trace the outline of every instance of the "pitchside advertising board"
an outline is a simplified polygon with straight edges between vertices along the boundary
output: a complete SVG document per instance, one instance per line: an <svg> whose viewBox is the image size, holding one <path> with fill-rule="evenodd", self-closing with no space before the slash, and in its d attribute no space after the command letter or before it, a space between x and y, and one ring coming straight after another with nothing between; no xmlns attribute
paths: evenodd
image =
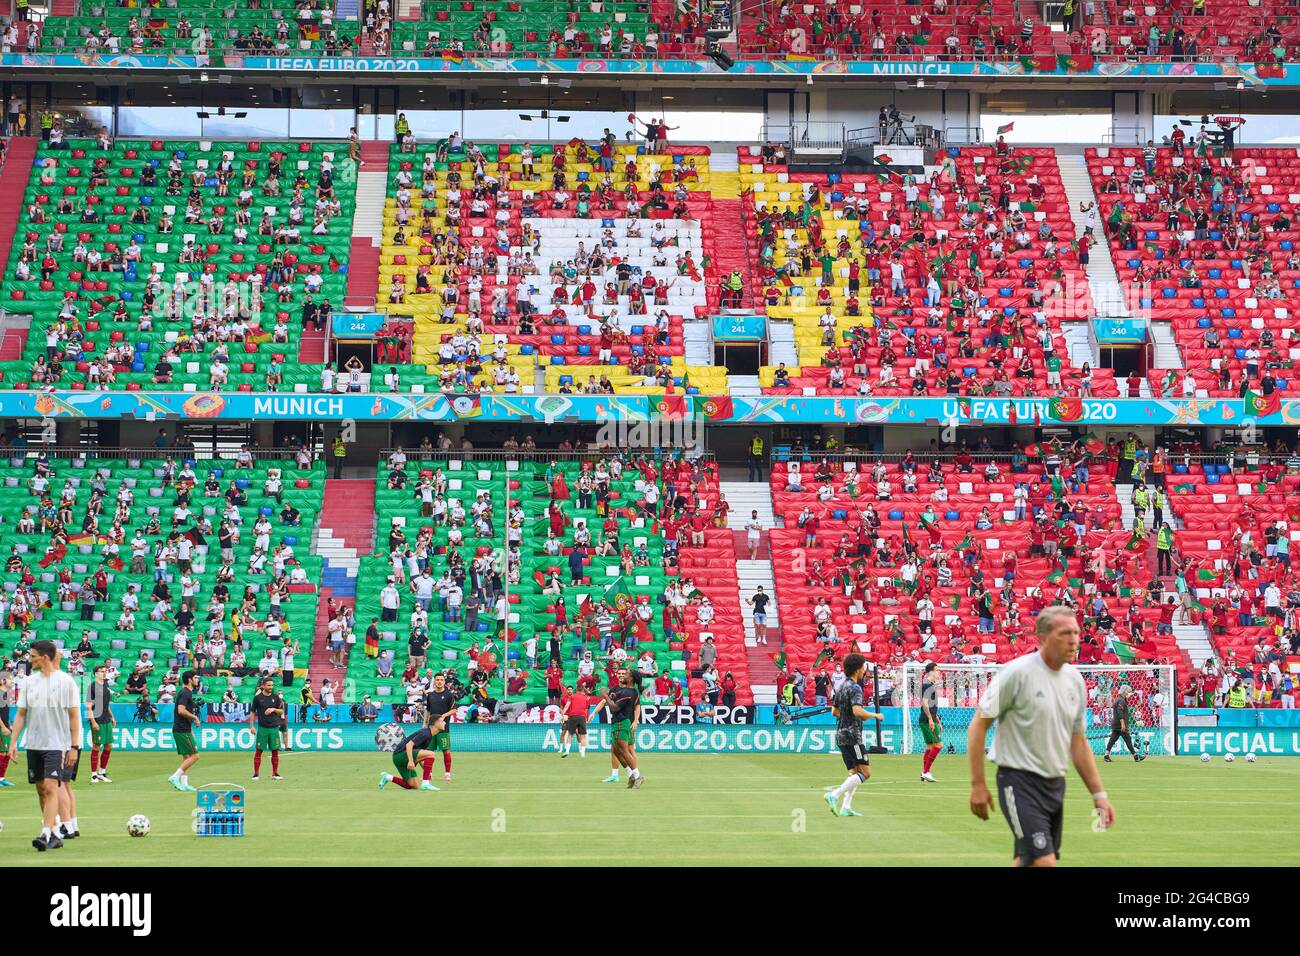
<svg viewBox="0 0 1300 956"><path fill-rule="evenodd" d="M792 723L771 723L770 708L760 708L754 724L745 722L746 713L718 715L737 722L700 723L688 709L647 707L637 737L637 748L645 752L678 753L761 753L836 754L835 728L822 714ZM1178 753L1185 756L1213 755L1300 756L1300 719L1294 711L1219 712L1216 727L1198 723L1206 711L1188 711L1186 724L1177 729ZM454 748L470 752L540 752L559 748L561 727L558 722L493 724L452 724ZM336 723L291 723L289 732L296 751L374 752L376 728L392 719L391 711L382 712L376 722L354 723L345 713ZM155 723L131 723L124 714L114 728L114 747L130 751L171 751L174 745L169 718ZM201 747L212 752L252 750L255 732L234 712L230 721L201 723L196 734ZM864 742L898 754L904 738L899 708L883 708L885 720L864 725ZM606 749L611 742L609 725L591 724L589 745ZM1094 751L1100 752L1108 735L1109 726L1099 722L1087 732ZM945 735L958 753L965 751L965 726L946 726ZM1153 745L1152 754L1159 754L1162 748ZM415 724L401 724L409 732Z"/></svg>
<svg viewBox="0 0 1300 956"><path fill-rule="evenodd" d="M687 706L666 706L647 704L642 706L641 722L647 724L687 724L703 722L694 708ZM301 707L289 701L290 715L298 718L298 722L308 724L353 722L353 709L350 705L310 706L304 719ZM771 707L752 708L743 704L733 707L717 706L709 723L722 724L748 724L756 722L773 723ZM204 723L239 723L248 721L251 704L236 702L205 703ZM562 714L557 706L549 705L545 708L530 708L519 721L525 723L560 723ZM408 708L401 705L385 705L377 707L372 723L402 722ZM117 722L123 725L141 722L139 705L113 704L112 711ZM173 718L173 705L156 705L156 714L151 722L170 724ZM465 712L463 707L453 720L463 722Z"/></svg>
<svg viewBox="0 0 1300 956"><path fill-rule="evenodd" d="M833 725L798 725L642 724L637 733L637 749L643 752L680 753L764 753L825 754L838 753ZM1300 730L1269 728L1191 728L1178 731L1180 756L1214 755L1300 756ZM560 724L500 724L496 725L453 725L454 749L466 752L538 752L558 750L561 739ZM346 724L332 725L289 725L292 747L300 752L376 752L375 724ZM175 747L170 727L154 724L117 725L114 732L115 749L129 751L170 751ZM253 748L255 733L244 724L203 724L196 733L200 748L206 751L247 751ZM864 728L864 741L869 747L878 744L895 753L901 742L901 725L882 724L878 735L873 727ZM608 749L613 739L608 724L590 727L589 747Z"/></svg>
<svg viewBox="0 0 1300 956"><path fill-rule="evenodd" d="M769 726L702 724L640 725L635 745L641 753L780 753L823 754L838 753L833 726ZM512 752L535 753L558 750L561 742L561 724L452 724L453 749L460 752ZM347 724L331 725L289 725L292 747L298 752L376 752L376 724ZM114 731L114 748L129 751L171 751L174 745L171 728L160 724L119 724ZM245 724L201 724L195 735L202 751L247 751L253 748L256 734ZM598 750L610 748L613 734L609 725L591 725L588 745ZM880 739L887 748L897 734L887 730ZM865 734L868 745L876 743L874 732ZM415 724L404 724L403 730L415 730Z"/></svg>

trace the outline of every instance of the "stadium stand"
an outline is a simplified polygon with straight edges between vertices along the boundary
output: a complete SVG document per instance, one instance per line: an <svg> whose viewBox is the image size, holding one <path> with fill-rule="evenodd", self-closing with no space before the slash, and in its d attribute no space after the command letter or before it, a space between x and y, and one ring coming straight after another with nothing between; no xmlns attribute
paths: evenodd
<svg viewBox="0 0 1300 956"><path fill-rule="evenodd" d="M853 642L878 664L896 666L915 659L955 663L1004 662L1034 647L1033 616L1046 605L1065 602L1079 608L1084 625L1083 662L1114 663L1118 659L1106 649L1125 631L1146 659L1175 663L1184 677L1192 666L1171 634L1157 633L1159 595L1147 589L1141 559L1131 552L1132 529L1124 529L1110 465L1088 467L1089 457L1070 458L1086 469L1045 465L1020 454L1012 462L976 461L964 450L949 458L904 456L890 463L874 458L778 454L770 477L775 511L785 522L771 534L787 667L804 671L812 695L816 676L825 677Z"/></svg>
<svg viewBox="0 0 1300 956"><path fill-rule="evenodd" d="M365 659L353 659L347 675L348 699L414 705L432 670L450 670L475 701L508 699L534 708L558 699L557 680L571 689L581 681L596 686L604 653L618 647L662 680L646 683L647 703L693 702L710 690L716 702L731 692L735 703L751 704L733 564L719 568L714 548L730 549L730 532L713 526L703 531L704 546L677 541L678 514L701 513L712 525L717 503L716 465L697 467L620 459L489 459L406 456L398 449L382 472L375 505L381 516L379 554L364 558L358 580L357 628L375 626L363 645ZM718 646L716 685L688 674L706 636ZM428 637L426 668L411 665L422 637ZM503 660L502 623L510 615L509 660ZM508 556L509 605L505 601L501 554Z"/></svg>
<svg viewBox="0 0 1300 956"><path fill-rule="evenodd" d="M530 54L555 56L630 58L690 58L704 55L704 37L698 14L689 9L677 15L671 4L619 2L557 5L549 0L475 0L471 2L428 0L420 5L419 19L414 22L397 21L394 28L394 52L430 56Z"/></svg>
<svg viewBox="0 0 1300 956"><path fill-rule="evenodd" d="M673 145L668 153L650 154L635 146L614 144L612 135L593 148L578 140L556 146L473 144L454 139L404 150L398 142L389 161L390 193L384 212L378 307L401 322L413 319L413 365L398 371L412 381L449 391L533 392L539 368L547 391L661 392L667 389L712 394L726 392L725 369L685 364L682 323L707 310L705 245L723 225L709 221L708 148Z"/></svg>
<svg viewBox="0 0 1300 956"><path fill-rule="evenodd" d="M1008 0L980 3L938 0L925 4L894 2L841 6L833 2L794 3L763 0L758 14L741 18L740 42L744 54L781 57L804 56L832 59L883 58L924 58L937 59L1009 57L1021 49L1017 42L1017 5Z"/></svg>
<svg viewBox="0 0 1300 956"><path fill-rule="evenodd" d="M19 228L23 240L12 247L8 261L6 310L33 316L22 362L0 363L3 380L16 388L51 385L67 388L300 391L319 387L320 367L297 363L301 323L327 323L333 303L342 303L354 186L344 145L306 142L112 141L107 138L42 144L36 157Z"/></svg>
<svg viewBox="0 0 1300 956"><path fill-rule="evenodd" d="M83 0L79 12L57 7L44 21L13 29L6 49L94 54L288 55L297 53L446 57L527 55L582 58L691 59L707 55L706 28L730 29L729 23L705 22L700 11L659 0L652 3L602 2L557 4L551 0L426 0L422 3L371 2L355 13L325 1L258 0L255 6L229 9L206 0L173 0L167 5L126 6ZM1105 0L1053 22L1008 0L932 0L925 4L890 3L838 5L827 0L797 4L766 0L739 16L736 49L745 58L814 59L1021 60L1032 70L1083 69L1099 61L1190 61L1231 57L1263 64L1283 62L1298 39L1286 4L1275 0L1215 0L1186 7Z"/></svg>
<svg viewBox="0 0 1300 956"><path fill-rule="evenodd" d="M1279 643L1279 635L1293 634L1300 607L1300 592L1296 589L1290 561L1294 499L1300 480L1279 458L1264 456L1237 469L1232 462L1206 462L1190 466L1179 462L1166 480L1172 512L1183 524L1175 536L1180 561L1176 572L1183 579L1176 590L1187 597L1179 602L1178 616L1206 625L1214 651L1233 674L1248 673L1253 677L1256 703L1264 690L1276 688L1278 701L1282 687L1281 665L1268 650Z"/></svg>
<svg viewBox="0 0 1300 956"><path fill-rule="evenodd" d="M101 0L81 0L81 11L75 15L46 17L40 37L40 47L48 51L93 54L177 54L248 53L285 54L301 52L348 54L357 49L357 22L335 21L334 3L326 0L257 0L253 4L231 5L210 0L172 0L167 4L122 5Z"/></svg>
<svg viewBox="0 0 1300 956"><path fill-rule="evenodd" d="M190 664L201 669L211 700L249 701L258 671L273 674L280 685L286 654L293 660L291 687L304 675L314 627L321 560L309 553L311 531L320 508L325 469L304 450L297 458L239 456L236 460L195 460L180 452L155 459L78 458L58 459L15 453L1 468L0 523L8 549L0 598L0 640L15 661L34 639L54 639L68 655L68 672L80 676L105 663L125 699L146 701L138 709L141 719L150 720L149 704L170 703L180 671Z"/></svg>
<svg viewBox="0 0 1300 956"><path fill-rule="evenodd" d="M257 0L252 7L226 8L207 0L182 0L129 7L84 0L79 14L57 12L29 37L24 30L12 40L15 46L61 52L124 54L232 54L417 55L453 58L465 55L537 55L587 57L694 58L705 54L704 25L697 10L678 10L666 0L645 4L628 2L556 3L551 0L434 0L414 4L371 2L352 16L328 0Z"/></svg>
<svg viewBox="0 0 1300 956"><path fill-rule="evenodd" d="M1166 395L1239 397L1249 388L1267 398L1291 390L1289 366L1298 353L1292 342L1295 304L1300 301L1300 261L1294 217L1300 199L1294 149L1238 148L1229 155L1207 155L1189 146L1180 127L1174 134L1180 147L1090 148L1086 153L1117 272L1138 304L1155 322L1169 322L1187 370L1153 370L1149 377Z"/></svg>
<svg viewBox="0 0 1300 956"><path fill-rule="evenodd" d="M927 179L890 173L794 173L741 146L741 178L746 190L746 228L759 257L755 266L770 319L793 322L800 367L763 367L759 381L773 394L900 395L1118 395L1112 369L1073 368L1061 333L1060 315L1075 305L1090 315L1088 284L1079 263L1072 221L1052 148L1008 146L1001 141L994 147L951 147L943 153L943 166Z"/></svg>

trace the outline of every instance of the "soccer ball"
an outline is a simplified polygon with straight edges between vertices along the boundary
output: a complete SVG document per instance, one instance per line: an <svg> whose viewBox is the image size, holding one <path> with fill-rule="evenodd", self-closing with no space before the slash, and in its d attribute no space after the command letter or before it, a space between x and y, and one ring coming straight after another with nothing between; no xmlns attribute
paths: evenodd
<svg viewBox="0 0 1300 956"><path fill-rule="evenodd" d="M1252 763L1256 762L1256 756L1253 752L1249 752L1245 755L1245 759L1247 763Z"/></svg>
<svg viewBox="0 0 1300 956"><path fill-rule="evenodd" d="M406 735L402 728L399 724L391 722L380 725L375 732L375 743L378 749L385 752L394 752Z"/></svg>
<svg viewBox="0 0 1300 956"><path fill-rule="evenodd" d="M614 648L611 652L611 658L616 662L622 663L626 661L627 657L626 651L621 648Z"/></svg>
<svg viewBox="0 0 1300 956"><path fill-rule="evenodd" d="M144 814L137 814L130 817L127 824L127 831L130 836L139 838L148 835L151 825L149 820Z"/></svg>
<svg viewBox="0 0 1300 956"><path fill-rule="evenodd" d="M1200 757L1200 761L1203 763L1207 763L1211 762L1211 756L1207 753L1203 753Z"/></svg>
<svg viewBox="0 0 1300 956"><path fill-rule="evenodd" d="M1224 756L1224 760L1229 763L1233 762L1235 758L1232 753L1226 753Z"/></svg>

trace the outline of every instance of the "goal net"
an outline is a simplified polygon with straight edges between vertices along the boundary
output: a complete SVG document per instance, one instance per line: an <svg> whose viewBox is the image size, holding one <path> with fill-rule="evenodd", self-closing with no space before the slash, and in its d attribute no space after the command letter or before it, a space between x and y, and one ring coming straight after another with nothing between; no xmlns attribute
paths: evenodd
<svg viewBox="0 0 1300 956"><path fill-rule="evenodd" d="M1139 754L1168 755L1175 754L1175 672L1173 666L1075 665L1083 677L1087 691L1086 734L1095 754L1102 754L1110 737L1114 703L1121 694L1129 701L1129 734ZM966 753L968 729L982 695L999 670L999 665L938 665L923 682L923 664L911 663L905 665L899 692L903 724L901 754L921 753L925 748L920 725L922 682L933 683L931 706L939 716L943 752ZM1122 740L1112 750L1112 754L1128 756Z"/></svg>

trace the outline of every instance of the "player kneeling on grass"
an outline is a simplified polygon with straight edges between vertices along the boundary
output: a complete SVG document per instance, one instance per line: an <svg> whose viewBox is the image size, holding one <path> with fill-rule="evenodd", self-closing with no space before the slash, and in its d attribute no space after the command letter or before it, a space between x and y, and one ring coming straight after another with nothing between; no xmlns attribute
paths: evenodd
<svg viewBox="0 0 1300 956"><path fill-rule="evenodd" d="M288 708L281 696L275 693L273 678L267 677L261 680L249 717L250 729L254 730L256 737L252 780L259 780L263 750L271 750L272 779L277 781L283 779L279 773L279 759L281 740L281 721Z"/></svg>
<svg viewBox="0 0 1300 956"><path fill-rule="evenodd" d="M418 765L425 760L432 760L436 755L433 742L435 737L445 728L445 717L430 717L430 723L404 738L392 755L393 762L396 773L382 772L378 785L381 790L390 782L409 790L438 790L428 780L417 786L415 781L419 773Z"/></svg>
<svg viewBox="0 0 1300 956"><path fill-rule="evenodd" d="M862 654L852 653L845 657L843 667L846 677L832 698L832 713L837 721L836 739L849 775L842 784L826 793L824 797L833 814L843 817L862 816L852 808L852 800L855 790L870 777L868 752L862 738L862 721L867 720L883 720L883 715L869 711L864 706L864 693L861 682L864 676L866 659Z"/></svg>

